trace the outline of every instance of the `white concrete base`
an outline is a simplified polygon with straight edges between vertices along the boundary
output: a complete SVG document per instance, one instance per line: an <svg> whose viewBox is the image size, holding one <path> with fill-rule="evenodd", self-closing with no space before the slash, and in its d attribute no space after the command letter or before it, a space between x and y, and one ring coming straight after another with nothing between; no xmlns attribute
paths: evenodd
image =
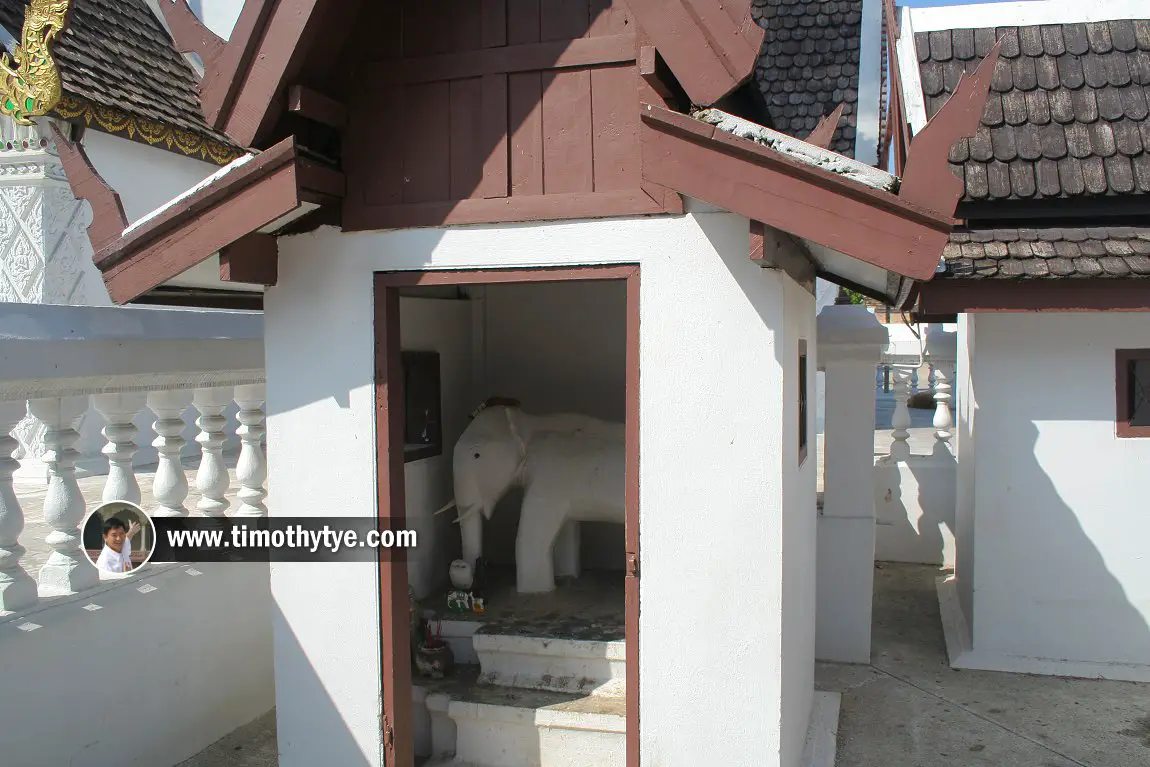
<svg viewBox="0 0 1150 767"><path fill-rule="evenodd" d="M949 662L952 668L1092 679L1144 682L1150 682L1150 665L1097 662L1080 660L1049 658L1001 653L980 652L973 648L971 631L960 603L954 576L941 576L935 580Z"/></svg>
<svg viewBox="0 0 1150 767"><path fill-rule="evenodd" d="M836 759L837 737L841 699L841 693L815 690L813 699L810 722L801 760L801 767L834 767Z"/></svg>
<svg viewBox="0 0 1150 767"><path fill-rule="evenodd" d="M625 681L625 641L585 641L565 639L546 639L518 636L475 634L473 644L481 666L481 683L512 687L574 693L589 693L605 685L615 686Z"/></svg>
<svg viewBox="0 0 1150 767"><path fill-rule="evenodd" d="M451 648L456 664L476 665L480 662L473 643L473 638L475 634L484 624L478 621L449 619L442 620L439 626L443 638ZM433 618L434 614L429 611L424 614L425 619Z"/></svg>
<svg viewBox="0 0 1150 767"><path fill-rule="evenodd" d="M460 701L451 701L448 712L457 727L456 758L460 761L486 767L624 767L626 760L625 716L550 709L536 709Z"/></svg>
<svg viewBox="0 0 1150 767"><path fill-rule="evenodd" d="M817 522L816 632L815 655L817 660L847 663L869 663L870 659L873 582L875 551L875 526L873 517L831 517L819 515Z"/></svg>
<svg viewBox="0 0 1150 767"><path fill-rule="evenodd" d="M909 461L897 462L881 459L875 464L875 507L876 521L875 560L938 565L953 569L955 561L954 523L956 466L953 456L947 453L939 456L913 454Z"/></svg>

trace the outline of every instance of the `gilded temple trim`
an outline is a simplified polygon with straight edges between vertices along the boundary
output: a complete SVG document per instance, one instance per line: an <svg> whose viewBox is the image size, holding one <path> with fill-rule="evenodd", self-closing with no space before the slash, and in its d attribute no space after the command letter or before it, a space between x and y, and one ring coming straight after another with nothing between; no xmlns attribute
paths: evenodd
<svg viewBox="0 0 1150 767"><path fill-rule="evenodd" d="M144 118L133 116L114 108L98 105L70 95L64 95L53 111L55 115L68 120L83 120L84 124L110 134L122 136L145 144L162 148L219 165L225 165L243 154L241 150L189 131Z"/></svg>

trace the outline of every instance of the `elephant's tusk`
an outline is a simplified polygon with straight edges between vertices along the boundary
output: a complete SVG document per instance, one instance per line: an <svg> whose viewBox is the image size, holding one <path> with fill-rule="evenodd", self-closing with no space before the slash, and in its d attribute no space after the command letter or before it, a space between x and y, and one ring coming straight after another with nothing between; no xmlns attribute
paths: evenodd
<svg viewBox="0 0 1150 767"><path fill-rule="evenodd" d="M466 519L476 513L478 507L474 507L469 510L461 515L457 516L457 518L453 521L457 524L459 524Z"/></svg>
<svg viewBox="0 0 1150 767"><path fill-rule="evenodd" d="M454 499L453 499L439 509L433 513L433 516L438 515L447 511L454 507L456 505Z"/></svg>

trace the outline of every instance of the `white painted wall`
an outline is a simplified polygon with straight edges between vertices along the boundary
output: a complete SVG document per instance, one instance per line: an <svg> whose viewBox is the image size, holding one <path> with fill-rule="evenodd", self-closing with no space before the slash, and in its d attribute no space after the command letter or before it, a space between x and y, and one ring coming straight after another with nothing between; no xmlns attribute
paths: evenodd
<svg viewBox="0 0 1150 767"><path fill-rule="evenodd" d="M783 307L783 332L774 338L774 356L783 376L782 386L781 463L783 486L781 554L782 558L782 704L781 765L797 765L802 754L814 695L816 584L817 509L816 504L817 462L814 403L818 365L815 296L792 280L775 271L771 280L780 283ZM805 341L808 358L806 363L807 443L806 455L800 461L799 440L799 359L800 341ZM746 384L748 379L735 374L738 383ZM748 406L735 400L732 405L735 409Z"/></svg>
<svg viewBox="0 0 1150 767"><path fill-rule="evenodd" d="M965 615L971 617L973 609L974 563L977 543L974 530L975 514L975 492L978 466L975 428L978 406L974 383L978 370L977 365L974 315L962 314L958 318L958 345L955 392L956 398L956 420L955 441L957 461L956 474L955 539L962 542L961 547L956 544L955 561L955 575L960 604Z"/></svg>
<svg viewBox="0 0 1150 767"><path fill-rule="evenodd" d="M280 284L268 291L265 320L267 325L269 484L275 491L272 515L373 515L375 511L372 270L639 263L642 267L641 483L642 577L641 597L642 761L649 766L715 764L793 767L800 749L811 692L810 650L813 643L813 584L801 582L802 567L813 567L814 483L812 458L802 470L783 471L792 458L782 371L814 301L796 294L789 280L746 259L746 219L721 212L669 217L397 231L342 235L330 229L281 241ZM272 564L280 765L380 765L377 579L374 564ZM716 638L722 638L723 663L716 662ZM721 739L699 738L700 732L725 732ZM735 590L747 599L716 599Z"/></svg>
<svg viewBox="0 0 1150 767"><path fill-rule="evenodd" d="M1150 569L1145 542L1150 536L1150 517L1146 515L1145 474L1150 462L1150 439L1120 439L1115 436L1115 348L1145 348L1150 338L1150 313L1078 313L1070 314L981 314L965 319L978 335L975 371L966 368L964 385L977 393L977 451L960 442L960 462L974 462L974 474L962 473L959 534L960 576L972 592L972 612L967 614L973 633L973 655L1012 668L1040 662L1044 673L1097 673L1118 678L1150 678Z"/></svg>
<svg viewBox="0 0 1150 767"><path fill-rule="evenodd" d="M417 598L421 599L439 588L446 588L449 563L459 554L459 530L451 514L432 515L453 497L452 468L452 448L468 422L467 418L474 406L471 402L472 336L471 332L472 310L470 301L403 297L401 301L401 345L404 350L435 351L440 355L441 406L444 451L441 455L405 463L406 510L409 528L416 530L422 545L409 554L409 579Z"/></svg>
<svg viewBox="0 0 1150 767"><path fill-rule="evenodd" d="M626 289L622 282L574 282L527 285L494 285L485 287L486 395L517 397L529 413L572 412L622 422L625 415L625 349Z"/></svg>
<svg viewBox="0 0 1150 767"><path fill-rule="evenodd" d="M149 575L145 569L129 583L119 583L73 598L65 598L25 617L0 622L0 722L0 760L6 765L70 765L74 767L118 767L126 763L164 767L177 764L229 733L269 711L273 704L273 667L271 653L271 608L267 564L197 564L198 576L189 575L186 567L171 567ZM157 589L142 595L140 578ZM17 628L29 622L41 627L30 632ZM95 604L103 609L88 611L83 606Z"/></svg>

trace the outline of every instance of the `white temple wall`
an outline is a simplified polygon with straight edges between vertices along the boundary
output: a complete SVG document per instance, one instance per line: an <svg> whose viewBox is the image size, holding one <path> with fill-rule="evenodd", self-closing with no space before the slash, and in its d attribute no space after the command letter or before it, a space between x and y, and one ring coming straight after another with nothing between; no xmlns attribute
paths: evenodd
<svg viewBox="0 0 1150 767"><path fill-rule="evenodd" d="M781 278L783 282L784 333L776 340L775 355L783 373L782 422L783 529L782 534L783 621L782 628L782 765L798 765L804 744L812 705L814 686L816 592L816 533L817 435L815 431L817 376L816 297L792 280ZM799 360L800 342L805 342L807 355L806 398L807 403L806 424L807 447L805 458L799 455Z"/></svg>
<svg viewBox="0 0 1150 767"><path fill-rule="evenodd" d="M470 403L472 391L472 309L470 301L403 297L400 302L401 322L401 345L404 350L434 351L439 353L440 363L443 451L440 455L405 463L405 506L409 528L416 530L422 544L409 554L409 580L417 598L423 598L438 588L446 588L449 563L458 555L458 527L452 522L453 514L434 516L435 512L453 497L452 466L452 448L468 422L467 418L473 407Z"/></svg>
<svg viewBox="0 0 1150 767"><path fill-rule="evenodd" d="M973 610L965 615L973 632L973 649L967 661L983 668L1150 679L1150 563L1144 553L1150 530L1144 479L1150 462L1150 440L1115 437L1115 349L1150 346L1150 313L976 314L965 319L977 333L976 373L978 418L974 431L979 449L972 454L960 425L959 582L967 578ZM972 525L969 519L971 482L974 488Z"/></svg>
<svg viewBox="0 0 1150 767"><path fill-rule="evenodd" d="M809 707L810 692L797 689L811 669L783 670L785 664L809 665L796 647L805 633L813 637L813 609L804 609L814 584L784 583L786 563L814 564L813 519L813 474L784 479L787 459L784 369L777 345L785 342L788 312L813 314L813 300L789 298L787 277L761 269L747 258L747 220L724 212L678 216L341 234L331 229L280 241L280 284L268 291L265 316L268 387L269 487L275 487L271 515L374 515L376 506L373 377L372 271L385 269L484 268L636 263L641 265L641 597L642 759L649 765L746 764L793 767L806 725L798 715ZM271 576L274 603L280 765L380 765L378 581L374 564L272 563ZM795 486L795 514L808 495L811 532L784 522L784 486ZM783 626L798 623L784 644ZM747 598L715 599L720 592Z"/></svg>

